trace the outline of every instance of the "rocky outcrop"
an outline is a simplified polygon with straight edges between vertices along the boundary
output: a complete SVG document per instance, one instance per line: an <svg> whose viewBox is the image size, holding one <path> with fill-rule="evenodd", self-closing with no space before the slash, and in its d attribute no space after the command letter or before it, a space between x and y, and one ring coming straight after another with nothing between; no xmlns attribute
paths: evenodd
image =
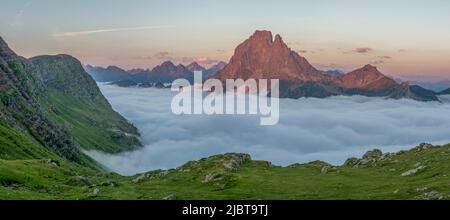
<svg viewBox="0 0 450 220"><path fill-rule="evenodd" d="M339 76L336 81L337 86L348 89L359 89L369 91L382 91L391 89L399 85L391 78L385 76L380 72L378 70L375 66L367 65L362 68L355 70L349 73Z"/></svg>
<svg viewBox="0 0 450 220"><path fill-rule="evenodd" d="M220 80L243 78L241 79L277 79L297 82L302 81L328 81L332 78L322 74L309 63L306 59L290 49L284 42L279 34L273 38L271 31L256 31L252 36L237 47L233 56L228 64L214 77Z"/></svg>
<svg viewBox="0 0 450 220"><path fill-rule="evenodd" d="M345 161L344 166L351 166L355 167L364 166L372 166L376 165L376 163L384 159L390 155L391 154L383 154L381 150L377 149L375 149L365 153L361 159L355 158L350 158Z"/></svg>

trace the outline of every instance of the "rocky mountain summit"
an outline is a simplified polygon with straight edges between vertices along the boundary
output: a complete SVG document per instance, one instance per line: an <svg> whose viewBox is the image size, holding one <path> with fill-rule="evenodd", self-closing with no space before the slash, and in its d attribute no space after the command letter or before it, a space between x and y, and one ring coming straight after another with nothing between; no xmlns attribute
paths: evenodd
<svg viewBox="0 0 450 220"><path fill-rule="evenodd" d="M277 79L297 82L300 81L313 81L324 82L333 80L332 78L323 74L312 66L306 59L290 49L284 42L280 35L273 37L271 31L256 31L252 36L237 47L234 54L227 65L214 77L221 80L241 78L245 80L250 78L255 79Z"/></svg>
<svg viewBox="0 0 450 220"><path fill-rule="evenodd" d="M289 48L279 34L274 37L270 31L256 31L252 36L237 47L234 54L227 65L213 77L223 81L230 79L280 79L280 97L285 98L290 98L313 97L322 98L337 95L352 95L379 96L396 99L407 98L423 101L439 101L438 97L432 92L417 86L402 85L381 73L375 66L367 65L361 68L345 74L327 74L314 68L305 58Z"/></svg>

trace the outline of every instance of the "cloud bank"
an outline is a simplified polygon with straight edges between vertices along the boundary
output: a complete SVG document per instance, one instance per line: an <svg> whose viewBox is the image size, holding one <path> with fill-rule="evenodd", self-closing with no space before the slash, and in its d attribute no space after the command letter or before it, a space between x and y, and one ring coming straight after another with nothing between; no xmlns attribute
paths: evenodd
<svg viewBox="0 0 450 220"><path fill-rule="evenodd" d="M273 126L259 126L259 115L235 116L226 115L206 116L176 116L171 113L170 104L173 94L170 90L123 88L105 85L100 85L101 90L116 110L122 114L139 128L145 147L141 150L114 155L105 154L101 152L89 151L89 155L114 171L127 175L158 169L176 168L190 160L196 160L210 155L231 152L250 153L253 159L270 161L277 165L285 165L320 160L335 164L341 164L349 157L360 156L369 149L377 148L391 152L409 148L422 142L441 144L450 142L450 103L448 99L443 103L426 103L409 100L385 100L381 98L353 97L336 97L321 99L280 100L280 124Z"/></svg>

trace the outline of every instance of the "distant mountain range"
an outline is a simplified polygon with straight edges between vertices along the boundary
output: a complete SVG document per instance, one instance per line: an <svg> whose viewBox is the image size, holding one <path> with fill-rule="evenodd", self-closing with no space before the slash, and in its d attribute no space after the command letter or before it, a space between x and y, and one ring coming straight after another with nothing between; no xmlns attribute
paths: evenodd
<svg viewBox="0 0 450 220"><path fill-rule="evenodd" d="M422 87L436 92L440 92L449 88L450 88L450 80L443 80L441 81L432 82L424 81L410 81L409 83L412 85L417 85Z"/></svg>
<svg viewBox="0 0 450 220"><path fill-rule="evenodd" d="M115 66L110 66L106 68L102 67L95 67L91 65L86 65L86 70L97 82L116 82L120 81L122 85L128 84L133 85L137 84L162 83L171 83L176 79L183 78L193 82L194 71L203 71L203 78L206 79L214 75L227 64L223 62L220 62L208 69L200 65L196 61L186 66L180 64L176 65L170 61L166 61L151 70L135 69L127 71Z"/></svg>
<svg viewBox="0 0 450 220"><path fill-rule="evenodd" d="M344 72L343 72L339 70L328 70L326 71L321 71L322 74L333 76L338 77L344 75Z"/></svg>
<svg viewBox="0 0 450 220"><path fill-rule="evenodd" d="M450 88L447 89L442 91L437 94L441 95L450 95Z"/></svg>
<svg viewBox="0 0 450 220"><path fill-rule="evenodd" d="M253 35L238 46L228 64L221 62L212 67L207 69L195 62L185 66L181 64L176 65L169 60L151 70L135 69L127 71L114 66L105 68L101 67L86 66L86 70L96 80L100 82L113 82L117 85L126 87L140 85L147 87L158 84L162 88L161 84L170 83L179 78L183 78L193 82L193 71L203 71L204 79L215 78L224 81L228 79L280 79L280 97L287 98L315 97L320 98L339 95L359 95L375 97L385 97L395 99L407 98L422 101L439 101L438 96L442 93L425 88L418 83L398 82L382 73L374 66L368 65L347 73L336 70L320 71L310 64L308 60L289 48L280 35L273 36L270 31L256 31Z"/></svg>
<svg viewBox="0 0 450 220"><path fill-rule="evenodd" d="M233 56L230 61L223 70L220 71L213 77L223 81L227 79L280 79L280 97L286 98L316 97L320 98L338 95L353 95L376 96L398 99L403 98L408 98L423 101L437 101L439 100L434 91L427 90L419 86L411 86L405 82L401 84L379 72L377 68L371 65L367 65L361 68L345 74L334 72L322 72L313 67L306 59L288 47L283 41L280 35L273 36L270 31L256 31L252 36L237 47Z"/></svg>

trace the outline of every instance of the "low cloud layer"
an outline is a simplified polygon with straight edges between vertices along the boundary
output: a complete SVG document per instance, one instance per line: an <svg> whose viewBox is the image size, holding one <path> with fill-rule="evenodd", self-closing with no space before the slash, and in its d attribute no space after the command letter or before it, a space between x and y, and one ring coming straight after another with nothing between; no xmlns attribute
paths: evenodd
<svg viewBox="0 0 450 220"><path fill-rule="evenodd" d="M205 116L176 116L171 113L170 104L173 94L170 90L123 88L101 85L101 89L116 110L122 114L139 128L145 146L142 150L115 155L110 155L99 152L86 152L91 156L116 172L127 175L158 169L174 168L189 161L216 154L231 152L250 153L253 159L270 161L277 165L286 165L307 162L314 160L322 160L335 164L342 164L347 157L360 156L369 149L378 148L390 152L409 148L421 142L440 143L450 142L450 102L439 103L435 102L427 103L408 100L385 100L381 98L353 97L335 97L324 99L281 100L280 123L274 126L259 126L259 116L233 116L227 115Z"/></svg>

